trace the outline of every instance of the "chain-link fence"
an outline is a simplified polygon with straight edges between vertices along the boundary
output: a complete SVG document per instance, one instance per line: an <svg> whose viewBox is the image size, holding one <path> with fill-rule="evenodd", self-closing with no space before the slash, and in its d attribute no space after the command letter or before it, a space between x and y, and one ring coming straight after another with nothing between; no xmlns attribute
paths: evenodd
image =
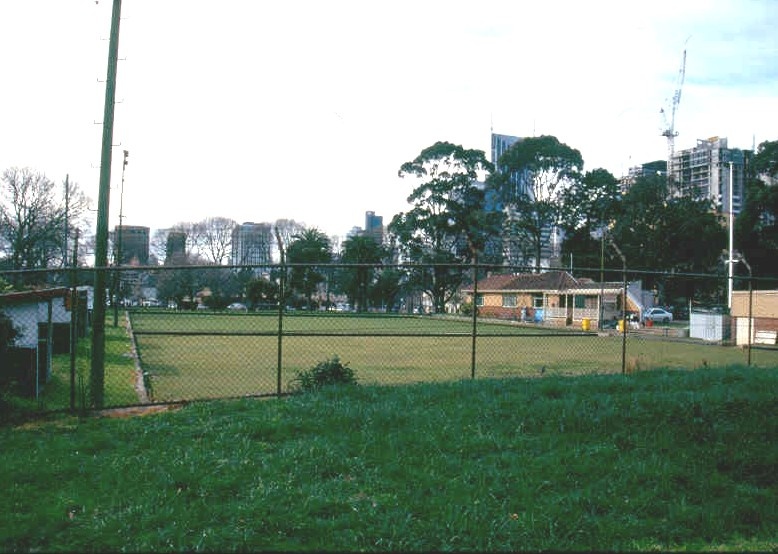
<svg viewBox="0 0 778 554"><path fill-rule="evenodd" d="M532 268L471 265L388 265L332 264L319 266L277 265L236 267L192 266L109 269L104 344L96 346L92 333L94 269L3 273L5 281L20 283L18 290L0 295L0 373L4 393L37 400L42 410L95 409L90 387L94 347L104 347L103 407L114 407L231 397L284 395L294 390L299 376L321 362L336 359L351 368L361 384L393 385L476 378L541 378L545 376L638 372L658 368L698 369L721 365L778 366L778 282L753 276L674 274L569 267L533 273Z"/></svg>

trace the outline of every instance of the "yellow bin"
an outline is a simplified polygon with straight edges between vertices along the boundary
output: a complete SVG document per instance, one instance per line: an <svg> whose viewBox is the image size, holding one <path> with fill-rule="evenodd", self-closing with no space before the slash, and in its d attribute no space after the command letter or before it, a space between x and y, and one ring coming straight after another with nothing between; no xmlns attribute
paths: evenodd
<svg viewBox="0 0 778 554"><path fill-rule="evenodd" d="M624 319L620 319L619 321L618 319L618 331L622 333L623 333L625 328L625 321Z"/></svg>
<svg viewBox="0 0 778 554"><path fill-rule="evenodd" d="M591 320L588 318L583 318L582 321L581 325L582 327L582 331L590 331L591 327Z"/></svg>

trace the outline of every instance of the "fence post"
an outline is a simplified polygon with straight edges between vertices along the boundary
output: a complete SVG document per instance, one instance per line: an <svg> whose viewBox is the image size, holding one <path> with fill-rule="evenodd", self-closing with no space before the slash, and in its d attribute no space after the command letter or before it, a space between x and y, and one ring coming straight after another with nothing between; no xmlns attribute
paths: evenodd
<svg viewBox="0 0 778 554"><path fill-rule="evenodd" d="M282 392L282 355L283 317L285 298L285 286L286 270L283 243L278 227L274 228L275 233L280 255L280 272L278 298L278 321L277 344L277 396L280 397Z"/></svg>
<svg viewBox="0 0 778 554"><path fill-rule="evenodd" d="M473 273L473 286L472 309L472 332L471 355L471 379L475 379L476 357L477 317L477 306L476 302L477 292L477 281L478 277L477 272L477 252L474 251L472 267Z"/></svg>
<svg viewBox="0 0 778 554"><path fill-rule="evenodd" d="M749 296L748 319L748 344L747 365L751 366L752 339L752 335L753 315L752 309L753 291L753 277L751 267L743 257L743 261L747 268L749 273L748 288Z"/></svg>
<svg viewBox="0 0 778 554"><path fill-rule="evenodd" d="M623 324L622 345L622 374L626 374L626 348L628 328L629 327L626 319L627 315L628 287L626 267L626 263L624 263L623 270L623 292L622 313L623 317L622 320Z"/></svg>
<svg viewBox="0 0 778 554"><path fill-rule="evenodd" d="M70 295L71 322L70 331L70 407L71 411L75 411L76 364L76 352L78 340L78 334L77 329L78 319L77 315L78 309L77 276L77 264L78 260L77 256L79 235L79 231L76 227L75 236L75 243L73 249L73 258L72 269L70 273L71 288Z"/></svg>

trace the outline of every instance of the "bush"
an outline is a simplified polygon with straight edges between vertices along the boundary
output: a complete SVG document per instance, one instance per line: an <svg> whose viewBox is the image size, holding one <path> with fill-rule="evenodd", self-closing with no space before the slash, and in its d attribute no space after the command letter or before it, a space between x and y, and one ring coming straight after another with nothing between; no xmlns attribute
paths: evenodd
<svg viewBox="0 0 778 554"><path fill-rule="evenodd" d="M302 371L298 371L296 377L293 381L293 390L300 392L307 392L317 390L325 386L336 385L353 385L357 384L355 373L347 364L341 363L337 355L332 358L321 362L309 370Z"/></svg>

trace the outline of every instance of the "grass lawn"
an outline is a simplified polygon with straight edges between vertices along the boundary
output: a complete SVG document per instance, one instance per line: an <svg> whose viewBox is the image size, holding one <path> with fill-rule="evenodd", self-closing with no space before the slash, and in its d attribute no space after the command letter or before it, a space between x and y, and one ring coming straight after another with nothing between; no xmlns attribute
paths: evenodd
<svg viewBox="0 0 778 554"><path fill-rule="evenodd" d="M778 549L778 373L773 369L730 367L684 371L662 370L623 375L465 380L421 385L337 387L279 399L222 401L190 404L178 411L125 419L65 417L0 429L0 481L5 485L0 500L0 551L245 551L272 550L341 551L692 550L765 551Z"/></svg>
<svg viewBox="0 0 778 554"><path fill-rule="evenodd" d="M335 355L354 369L360 382L367 384L400 384L454 380L469 377L471 372L472 323L464 319L449 318L339 314L326 315L298 313L284 317L284 332L294 335L283 337L281 382L282 392L287 392L297 373ZM144 312L134 314L132 320L144 368L151 373L155 400L165 401L276 393L278 365L277 315ZM542 370L545 374L572 375L622 372L622 337L572 334L553 328L479 322L476 346L476 377L539 376ZM686 368L743 364L747 359L742 349L692 342L684 342L628 335L627 357L629 369ZM778 351L762 351L752 357L753 364L765 367L778 367ZM163 331L191 334L147 335L142 333ZM298 336L297 333L314 333L314 336ZM239 335L196 333L244 333Z"/></svg>
<svg viewBox="0 0 778 554"><path fill-rule="evenodd" d="M119 326L113 327L112 315L106 318L105 335L105 386L104 401L106 406L115 406L130 405L139 403L138 395L135 390L136 371L131 345L124 322L120 320ZM52 366L52 379L44 386L41 401L43 410L61 410L70 408L70 354L53 355ZM89 403L89 378L91 367L91 337L79 339L76 358L76 408L80 409Z"/></svg>

